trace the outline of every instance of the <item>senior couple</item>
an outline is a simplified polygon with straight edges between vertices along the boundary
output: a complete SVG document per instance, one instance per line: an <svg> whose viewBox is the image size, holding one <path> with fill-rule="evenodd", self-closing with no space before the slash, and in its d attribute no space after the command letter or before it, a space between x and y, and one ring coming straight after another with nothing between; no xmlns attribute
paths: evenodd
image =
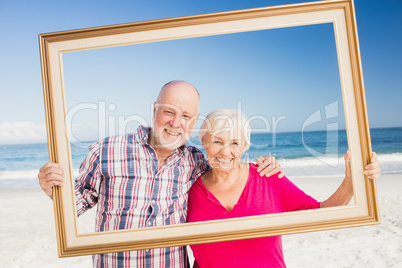
<svg viewBox="0 0 402 268"><path fill-rule="evenodd" d="M163 86L154 105L153 128L140 126L136 132L121 136L109 137L92 145L87 156L81 165L79 175L75 182L77 214L80 215L97 204L96 222L95 231L104 231L137 228L227 218L309 209L347 204L353 195L349 161L350 153L345 153L345 178L335 193L323 202L319 202L299 189L286 178L276 161L270 157L258 157L257 165L240 163L241 156L249 147L251 130L246 116L233 110L223 109L215 111L209 114L202 125L199 136L207 155L208 162L199 150L193 147L184 145L191 135L195 123L199 115L199 93L192 85L184 81L172 81ZM191 246L195 259L194 267L285 267L280 236L215 243ZM189 267L186 246L155 249L94 255L93 260L93 267ZM52 197L52 186L64 186L63 170L58 164L49 162L40 169L38 176L40 185L46 194ZM374 180L379 176L380 164L374 152L370 164L366 166L364 173Z"/></svg>

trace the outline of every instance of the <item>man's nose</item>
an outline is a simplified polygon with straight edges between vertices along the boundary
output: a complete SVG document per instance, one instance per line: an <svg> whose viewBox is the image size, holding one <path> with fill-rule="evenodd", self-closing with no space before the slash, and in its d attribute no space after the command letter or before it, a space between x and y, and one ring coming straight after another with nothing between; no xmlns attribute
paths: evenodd
<svg viewBox="0 0 402 268"><path fill-rule="evenodd" d="M170 121L170 125L175 128L180 128L181 126L181 119L180 115L176 114L172 120Z"/></svg>

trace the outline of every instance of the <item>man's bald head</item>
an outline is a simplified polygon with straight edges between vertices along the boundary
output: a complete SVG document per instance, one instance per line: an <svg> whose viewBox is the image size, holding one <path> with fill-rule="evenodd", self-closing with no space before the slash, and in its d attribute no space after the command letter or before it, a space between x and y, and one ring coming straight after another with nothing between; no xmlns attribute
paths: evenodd
<svg viewBox="0 0 402 268"><path fill-rule="evenodd" d="M165 84L161 89L159 93L157 98L156 103L161 104L163 104L165 99L167 95L171 96L172 94L185 96L190 99L193 103L197 103L197 111L198 111L200 96L198 91L194 86L187 82L182 80L174 80Z"/></svg>

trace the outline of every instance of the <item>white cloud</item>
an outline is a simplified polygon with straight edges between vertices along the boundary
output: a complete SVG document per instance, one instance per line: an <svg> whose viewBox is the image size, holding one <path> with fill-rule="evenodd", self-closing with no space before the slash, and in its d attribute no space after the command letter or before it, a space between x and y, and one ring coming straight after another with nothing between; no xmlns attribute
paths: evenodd
<svg viewBox="0 0 402 268"><path fill-rule="evenodd" d="M29 121L25 121L7 122L7 121L0 124L0 144L18 144L39 143L43 143L47 142L46 126L42 125ZM95 125L90 125L74 124L69 131L70 142L82 142L89 141L98 140L98 129Z"/></svg>
<svg viewBox="0 0 402 268"><path fill-rule="evenodd" d="M8 122L7 121L0 124L0 144L13 144L36 143L41 143L46 142L47 138L46 133L46 125L39 125L33 122L26 121Z"/></svg>
<svg viewBox="0 0 402 268"><path fill-rule="evenodd" d="M20 121L10 122L6 121L0 124L0 144L18 144L41 143L46 143L47 139L46 126L29 121ZM87 142L95 141L113 135L122 135L135 130L138 126L130 121L121 123L122 127L118 128L116 125L110 125L82 124L72 124L68 130L69 138L70 142L79 143L84 143L85 148L87 148Z"/></svg>
<svg viewBox="0 0 402 268"><path fill-rule="evenodd" d="M81 142L94 141L98 140L98 127L95 125L93 125L73 124L69 129L69 138L70 142L79 143Z"/></svg>

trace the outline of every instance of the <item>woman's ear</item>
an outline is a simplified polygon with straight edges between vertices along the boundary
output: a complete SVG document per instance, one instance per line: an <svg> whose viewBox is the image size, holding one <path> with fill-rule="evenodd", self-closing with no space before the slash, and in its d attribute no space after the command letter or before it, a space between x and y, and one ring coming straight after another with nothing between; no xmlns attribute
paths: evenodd
<svg viewBox="0 0 402 268"><path fill-rule="evenodd" d="M205 143L206 138L205 140L206 133L205 135L203 135L201 139L201 142L203 149L207 150L206 149L208 145Z"/></svg>
<svg viewBox="0 0 402 268"><path fill-rule="evenodd" d="M246 145L248 145L245 140L244 142L243 140L242 144L242 148L241 151L243 155L249 148L250 147Z"/></svg>

